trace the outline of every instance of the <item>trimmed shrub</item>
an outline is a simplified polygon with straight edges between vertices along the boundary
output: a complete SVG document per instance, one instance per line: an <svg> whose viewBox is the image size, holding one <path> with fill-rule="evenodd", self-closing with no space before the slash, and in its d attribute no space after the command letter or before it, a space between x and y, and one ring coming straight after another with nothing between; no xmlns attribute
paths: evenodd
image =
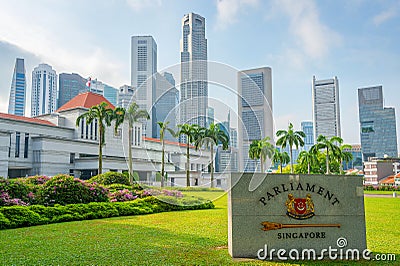
<svg viewBox="0 0 400 266"><path fill-rule="evenodd" d="M7 193L9 198L12 199L19 199L23 201L24 202L29 202L29 198L28 195L30 191L31 193L31 187L23 182L17 179L0 179L0 192L5 192Z"/></svg>
<svg viewBox="0 0 400 266"><path fill-rule="evenodd" d="M41 185L45 183L51 179L50 177L37 175L38 176L32 176L25 178L20 178L21 181L28 184L35 185Z"/></svg>
<svg viewBox="0 0 400 266"><path fill-rule="evenodd" d="M77 178L74 178L68 175L57 175L48 181L39 188L36 199L38 203L47 206L51 206L55 204L61 204L61 205L82 203L97 202L104 202L108 201L108 190L103 187L96 184L90 184L83 181Z"/></svg>
<svg viewBox="0 0 400 266"><path fill-rule="evenodd" d="M0 211L0 229L3 229L10 228L10 222Z"/></svg>
<svg viewBox="0 0 400 266"><path fill-rule="evenodd" d="M2 214L10 221L10 228L13 228L27 226L42 224L42 220L40 215L34 212L28 208L27 207L19 206L11 206L9 207L2 207L1 210Z"/></svg>
<svg viewBox="0 0 400 266"><path fill-rule="evenodd" d="M90 179L89 180L90 183L96 183L104 185L119 184L130 186L130 184L128 176L118 172L105 172L107 173L100 174L95 176Z"/></svg>
<svg viewBox="0 0 400 266"><path fill-rule="evenodd" d="M109 194L110 203L111 202L118 202L131 201L139 197L135 194L137 193L132 192L127 189L123 189Z"/></svg>

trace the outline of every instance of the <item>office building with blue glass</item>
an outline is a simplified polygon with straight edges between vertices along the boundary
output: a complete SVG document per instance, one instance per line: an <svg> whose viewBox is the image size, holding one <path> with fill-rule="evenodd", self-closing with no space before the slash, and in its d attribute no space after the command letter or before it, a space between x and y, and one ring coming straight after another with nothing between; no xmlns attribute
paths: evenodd
<svg viewBox="0 0 400 266"><path fill-rule="evenodd" d="M361 146L363 161L367 161L371 157L377 157L381 158L386 157L397 157L398 155L397 145L396 124L395 109L393 108L383 106L383 97L382 86L372 86L374 87L359 88L358 92L359 114L360 128Z"/></svg>
<svg viewBox="0 0 400 266"><path fill-rule="evenodd" d="M74 73L70 74L66 73L60 73L59 76L59 89L58 108L62 106L80 93L83 93L88 91L88 87L86 85L87 80L79 75L79 74Z"/></svg>
<svg viewBox="0 0 400 266"><path fill-rule="evenodd" d="M8 113L21 116L25 115L26 88L26 76L25 72L24 59L18 57L15 64L13 76L12 78L10 94L9 98Z"/></svg>

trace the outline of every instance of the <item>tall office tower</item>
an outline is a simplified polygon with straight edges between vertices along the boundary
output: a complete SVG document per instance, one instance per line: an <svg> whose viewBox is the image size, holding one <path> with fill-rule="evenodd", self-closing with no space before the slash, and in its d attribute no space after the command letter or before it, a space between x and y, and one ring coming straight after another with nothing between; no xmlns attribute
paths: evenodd
<svg viewBox="0 0 400 266"><path fill-rule="evenodd" d="M39 64L39 66L35 67L32 73L32 87L31 110L31 116L36 116L40 115L53 113L57 108L57 75L55 70L53 70L51 66L47 64Z"/></svg>
<svg viewBox="0 0 400 266"><path fill-rule="evenodd" d="M314 144L314 135L313 126L313 122L309 121L304 121L302 122L301 123L301 131L303 131L304 132L306 136L304 139L304 147L302 147L302 150L309 151L310 149Z"/></svg>
<svg viewBox="0 0 400 266"><path fill-rule="evenodd" d="M103 96L115 106L117 105L118 91L119 90L106 84L104 84L104 87Z"/></svg>
<svg viewBox="0 0 400 266"><path fill-rule="evenodd" d="M135 99L133 96L134 96L135 88L131 86L127 85L124 85L120 87L118 93L118 101L117 106L122 107L126 109L128 108L131 102L131 101Z"/></svg>
<svg viewBox="0 0 400 266"><path fill-rule="evenodd" d="M179 101L179 91L175 87L175 81L171 73L166 72L161 75L158 72L156 75L156 85L157 89L156 98L153 111L155 114L155 119L152 124L153 128L153 135L150 137L156 138L160 138L160 134L159 132L160 128L157 122L165 122L169 121L168 127L172 128L176 131L177 117L177 109ZM172 141L176 141L176 138L166 131L164 139Z"/></svg>
<svg viewBox="0 0 400 266"><path fill-rule="evenodd" d="M268 67L246 70L238 72L238 109L239 119L238 123L239 157L239 171L253 172L260 169L260 164L259 160L251 160L248 155L249 147L252 141L261 139L268 136L272 141L274 135L272 109L272 70Z"/></svg>
<svg viewBox="0 0 400 266"><path fill-rule="evenodd" d="M210 107L207 107L207 111L206 126L208 128L210 124L214 123L214 108Z"/></svg>
<svg viewBox="0 0 400 266"><path fill-rule="evenodd" d="M88 87L86 85L87 80L79 75L79 74L74 73L70 74L66 73L60 73L59 76L59 89L58 108L62 106L80 93L86 92L88 91Z"/></svg>
<svg viewBox="0 0 400 266"><path fill-rule="evenodd" d="M23 116L25 115L26 88L26 77L25 72L24 59L18 58L17 57L14 69L13 78L12 78L10 94L9 98L8 113L11 114Z"/></svg>
<svg viewBox="0 0 400 266"><path fill-rule="evenodd" d="M390 157L398 157L397 142L396 127L395 108L383 107L383 97L382 86L375 86L373 87L359 88L358 91L359 113L360 127L361 145L363 160L367 161L369 157L378 157L382 158L386 155Z"/></svg>
<svg viewBox="0 0 400 266"><path fill-rule="evenodd" d="M316 80L315 76L313 76L312 85L312 94L313 112L314 134L314 140L315 142L319 135L323 135L329 138L335 136L341 137L340 119L339 96L339 85L337 77L335 77L332 79L320 80Z"/></svg>
<svg viewBox="0 0 400 266"><path fill-rule="evenodd" d="M136 94L136 99L140 108L148 111L150 115L150 120L143 121L143 132L146 136L151 137L153 136L153 131L154 127L152 126L153 122L156 122L156 115L153 111L156 98L156 86L155 75L157 72L157 45L152 36L132 36L131 41L131 85L137 89Z"/></svg>
<svg viewBox="0 0 400 266"><path fill-rule="evenodd" d="M202 127L206 127L206 121L208 102L208 85L207 80L208 76L207 71L207 40L205 37L205 18L199 15L193 13L189 13L184 16L182 20L182 38L180 43L181 61L181 89L180 112L180 123L197 124ZM186 142L183 138L182 142Z"/></svg>

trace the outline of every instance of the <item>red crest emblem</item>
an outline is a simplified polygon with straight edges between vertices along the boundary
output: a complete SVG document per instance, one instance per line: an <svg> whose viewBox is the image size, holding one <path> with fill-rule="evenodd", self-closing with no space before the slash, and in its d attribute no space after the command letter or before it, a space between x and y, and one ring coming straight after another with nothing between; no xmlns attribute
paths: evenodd
<svg viewBox="0 0 400 266"><path fill-rule="evenodd" d="M307 208L306 199L304 198L297 198L295 199L294 200L294 208L296 212L296 213L300 214L304 214L307 210Z"/></svg>
<svg viewBox="0 0 400 266"><path fill-rule="evenodd" d="M285 206L286 204L287 210L287 215L292 218L299 219L306 219L310 218L314 216L314 205L310 194L307 194L306 198L296 198L291 194L289 194Z"/></svg>

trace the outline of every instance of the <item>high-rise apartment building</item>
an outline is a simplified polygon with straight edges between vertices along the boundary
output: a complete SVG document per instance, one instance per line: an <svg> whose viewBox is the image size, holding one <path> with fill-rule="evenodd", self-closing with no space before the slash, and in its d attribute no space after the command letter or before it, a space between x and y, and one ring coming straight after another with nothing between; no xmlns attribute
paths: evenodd
<svg viewBox="0 0 400 266"><path fill-rule="evenodd" d="M39 66L35 67L32 73L32 83L31 112L31 116L36 116L40 115L53 113L57 108L57 75L55 70L53 70L51 66L47 64L39 64Z"/></svg>
<svg viewBox="0 0 400 266"><path fill-rule="evenodd" d="M156 123L156 115L153 111L154 106L153 106L156 99L156 84L155 75L157 72L157 44L152 36L132 36L131 41L131 85L137 89L136 94L136 100L140 108L149 112L150 116L150 120L144 121L143 124L143 130L145 135L149 137L153 136L154 127L152 124Z"/></svg>
<svg viewBox="0 0 400 266"><path fill-rule="evenodd" d="M314 140L315 142L319 135L323 135L329 138L335 136L341 137L340 119L339 96L339 85L337 77L335 77L332 79L320 80L316 80L315 76L313 76L312 83L312 94L313 112L314 134Z"/></svg>
<svg viewBox="0 0 400 266"><path fill-rule="evenodd" d="M180 43L181 63L181 84L180 117L180 123L197 124L202 127L206 127L206 122L208 102L208 89L207 58L207 40L205 37L205 18L197 14L189 13L184 16L182 20L182 38Z"/></svg>
<svg viewBox="0 0 400 266"><path fill-rule="evenodd" d="M395 109L393 108L383 106L383 97L382 86L372 86L374 87L359 88L358 91L359 115L360 126L361 148L362 149L363 161L367 161L369 157L378 157L382 158L386 156L393 157L398 157L396 126Z"/></svg>
<svg viewBox="0 0 400 266"><path fill-rule="evenodd" d="M8 112L10 114L18 115L23 116L25 115L26 90L26 76L25 72L24 59L18 58L17 57L15 65L12 79L9 99Z"/></svg>
<svg viewBox="0 0 400 266"><path fill-rule="evenodd" d="M313 122L309 121L305 121L301 122L301 131L303 131L304 132L306 136L304 139L304 145L302 149L306 151L309 151L310 149L314 144L314 137Z"/></svg>
<svg viewBox="0 0 400 266"><path fill-rule="evenodd" d="M59 79L58 108L62 106L80 93L83 93L88 91L88 87L86 85L87 80L79 75L79 74L74 73L70 74L66 73L60 73L58 79Z"/></svg>
<svg viewBox="0 0 400 266"><path fill-rule="evenodd" d="M260 170L260 164L259 160L253 160L249 158L248 153L250 144L254 140L259 140L268 136L273 141L273 127L272 104L272 70L268 67L261 68L246 70L238 72L238 109L239 119L238 124L239 156L239 171L252 172Z"/></svg>

